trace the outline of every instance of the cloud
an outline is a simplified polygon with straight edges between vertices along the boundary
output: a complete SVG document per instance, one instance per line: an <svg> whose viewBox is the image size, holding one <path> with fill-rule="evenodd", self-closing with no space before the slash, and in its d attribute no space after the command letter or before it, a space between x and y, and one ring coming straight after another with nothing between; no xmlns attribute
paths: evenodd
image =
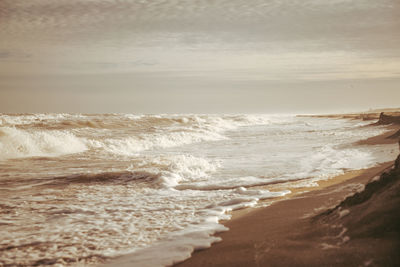
<svg viewBox="0 0 400 267"><path fill-rule="evenodd" d="M3 0L0 6L0 12L3 16L1 33L12 33L17 36L32 33L27 38L42 38L56 43L99 40L103 42L109 40L129 40L135 46L163 45L165 42L204 43L214 42L235 44L241 46L247 43L257 43L261 46L275 42L287 43L292 41L301 42L306 45L312 42L322 49L347 49L355 47L361 49L376 49L380 47L396 47L399 39L400 11L398 0L369 0L361 1L339 0L328 1L322 0L293 0L281 1L259 0L217 0L213 1L199 0L186 1L182 0L157 0L147 1L125 0L101 0L97 1L77 0L33 0L27 1Z"/></svg>
<svg viewBox="0 0 400 267"><path fill-rule="evenodd" d="M9 61L23 58L22 54L30 55L28 62L3 65L0 69L20 70L26 72L113 72L172 71L179 75L200 76L208 71L220 76L241 71L236 77L249 78L286 79L290 78L315 79L330 76L354 78L369 75L381 77L393 76L397 67L392 61L397 60L400 54L400 2L396 0L366 0L362 1L342 0L190 0L154 0L150 1L126 0L1 0L0 5L0 51L5 51L0 57Z"/></svg>

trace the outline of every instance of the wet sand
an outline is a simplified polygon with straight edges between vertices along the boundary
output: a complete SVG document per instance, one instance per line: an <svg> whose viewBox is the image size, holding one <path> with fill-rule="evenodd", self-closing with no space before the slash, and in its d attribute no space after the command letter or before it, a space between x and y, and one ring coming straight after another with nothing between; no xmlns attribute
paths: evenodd
<svg viewBox="0 0 400 267"><path fill-rule="evenodd" d="M336 208L333 219L327 220L318 216L332 210L348 197L363 191L364 187L383 173L392 169L394 162L387 162L369 169L350 171L336 177L318 182L318 186L314 187L298 186L290 189L292 193L279 199L261 201L257 207L234 211L231 220L222 223L231 230L216 235L222 238L221 242L213 244L210 248L195 251L190 258L173 266L310 266L395 266L400 260L397 252L400 245L396 234L383 239L372 235L359 239L355 238L344 223L347 218L357 218L361 211L350 211ZM393 127L389 132L360 142L366 145L394 143L398 142L398 138L388 138L397 131L399 127ZM107 266L132 266L132 255L127 255L121 258L111 261ZM388 213L395 214L400 206L400 202L391 205L391 212L379 207L376 212L379 218ZM282 183L262 187L273 191L277 191L288 188L288 184ZM356 228L361 228L357 223L349 222ZM303 181L298 181L300 186Z"/></svg>
<svg viewBox="0 0 400 267"><path fill-rule="evenodd" d="M336 206L349 196L363 190L365 185L393 167L394 162L388 162L369 169L349 172L329 180L318 182L319 186L315 188L298 188L286 199L276 202L265 208L241 210L233 213L233 219L224 223L231 230L219 234L223 241L215 244L211 248L194 252L191 258L175 265L180 267L189 266L348 266L394 266L399 262L398 252L399 243L396 235L383 238L375 235L367 235L362 238L354 239L346 234L347 229L340 220L346 216L348 211L338 210L338 216L329 222L317 219L318 215L328 211ZM397 143L397 139L387 137L396 132L397 126L391 132L363 141L366 144ZM383 209L378 207L372 213L380 214ZM351 215L357 220L357 216L355 212ZM398 210L398 206L393 206L393 210ZM313 190L308 192L301 193L305 190ZM357 223L352 223L356 228ZM384 228L385 222L382 222Z"/></svg>

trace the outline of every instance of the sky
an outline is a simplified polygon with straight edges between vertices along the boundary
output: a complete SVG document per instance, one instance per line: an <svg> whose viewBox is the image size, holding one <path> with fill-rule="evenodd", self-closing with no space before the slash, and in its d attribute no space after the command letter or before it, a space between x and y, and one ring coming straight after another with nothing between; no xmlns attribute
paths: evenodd
<svg viewBox="0 0 400 267"><path fill-rule="evenodd" d="M400 107L400 1L395 0L94 0L0 0L0 113L53 112L90 113L330 113L366 110L370 108Z"/></svg>

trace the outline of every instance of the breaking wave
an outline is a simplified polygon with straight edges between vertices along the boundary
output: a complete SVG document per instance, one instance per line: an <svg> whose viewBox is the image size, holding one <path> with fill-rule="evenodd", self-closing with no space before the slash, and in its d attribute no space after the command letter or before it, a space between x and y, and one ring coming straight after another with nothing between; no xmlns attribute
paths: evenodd
<svg viewBox="0 0 400 267"><path fill-rule="evenodd" d="M218 239L213 233L226 230L218 221L230 219L228 211L267 203L258 203L260 199L275 198L289 194L292 182L297 181L295 186L314 186L318 180L325 179L349 169L357 169L391 159L391 145L372 148L352 144L356 141L377 134L386 129L362 127L352 121L265 115L198 115L66 114L40 114L0 115L0 160L5 159L38 156L46 157L2 161L0 188L3 213L0 222L0 248L4 254L0 264L29 265L52 264L69 265L96 264L103 259L131 253L130 264L141 266L168 265L189 257L193 250L207 247ZM262 185L286 182L280 192L270 191ZM50 157L71 154L60 159ZM71 261L80 258L80 263Z"/></svg>
<svg viewBox="0 0 400 267"><path fill-rule="evenodd" d="M21 157L44 156L58 156L66 154L82 152L87 150L87 146L82 140L71 133L62 131L27 131L18 129L11 127L0 127L0 159L16 158Z"/></svg>
<svg viewBox="0 0 400 267"><path fill-rule="evenodd" d="M153 176L158 178L154 181L157 185L168 188L176 186L183 182L202 180L208 178L211 173L215 172L220 165L219 162L213 162L199 157L195 157L191 155L167 155L163 156L160 156L142 159L142 161L130 166L127 170L136 171L144 171L153 174Z"/></svg>
<svg viewBox="0 0 400 267"><path fill-rule="evenodd" d="M142 151L179 146L206 141L214 141L227 139L223 132L245 126L267 124L274 120L274 116L258 115L151 115L113 114L91 115L69 114L36 114L14 115L0 114L0 136L1 140L0 147L1 154L0 159L39 156L58 156L66 154L83 152L88 149L94 149L101 153L128 156L133 156ZM277 121L283 121L280 116Z"/></svg>
<svg viewBox="0 0 400 267"><path fill-rule="evenodd" d="M147 134L136 137L130 137L118 139L107 139L103 141L99 142L91 142L96 147L101 148L108 152L119 155L126 155L124 156L136 155L138 152L148 150L155 148L163 148L179 146L194 143L205 141L211 141L222 140L227 138L217 133L188 132L181 131L179 132L174 132L162 134Z"/></svg>

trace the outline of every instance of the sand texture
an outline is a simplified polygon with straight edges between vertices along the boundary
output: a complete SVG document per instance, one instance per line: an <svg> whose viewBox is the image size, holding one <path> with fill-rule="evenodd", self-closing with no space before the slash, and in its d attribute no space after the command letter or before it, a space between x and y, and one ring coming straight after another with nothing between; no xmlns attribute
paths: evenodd
<svg viewBox="0 0 400 267"><path fill-rule="evenodd" d="M223 241L215 244L211 248L195 252L190 259L175 265L180 267L189 266L400 266L400 173L400 156L396 162L388 162L367 170L350 172L327 181L319 182L319 187L309 192L291 195L291 198L276 202L270 206L263 208L241 211L229 221L225 222L230 231L219 234ZM398 142L398 137L392 135L398 131L398 126L394 125L392 131L376 137L360 141L363 144L377 144Z"/></svg>
<svg viewBox="0 0 400 267"><path fill-rule="evenodd" d="M320 215L325 211L333 209L349 195L353 194L363 189L363 185L384 171L391 168L392 163L387 163L380 166L372 168L357 176L344 182L319 190L312 191L293 198L275 203L268 207L257 210L226 223L230 231L220 234L223 241L214 245L209 249L194 253L192 258L176 266L319 266L323 265L336 266L356 266L376 262L384 262L390 266L399 260L395 250L399 248L398 240L382 229L383 235L388 234L388 237L367 235L363 237L353 237L347 232L350 227L345 224L350 221L345 218L358 218L362 211L338 208L335 212L325 216ZM393 208L398 207L398 201Z"/></svg>

